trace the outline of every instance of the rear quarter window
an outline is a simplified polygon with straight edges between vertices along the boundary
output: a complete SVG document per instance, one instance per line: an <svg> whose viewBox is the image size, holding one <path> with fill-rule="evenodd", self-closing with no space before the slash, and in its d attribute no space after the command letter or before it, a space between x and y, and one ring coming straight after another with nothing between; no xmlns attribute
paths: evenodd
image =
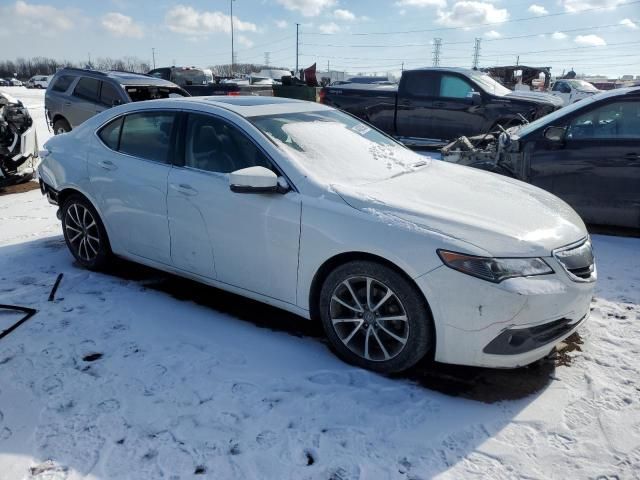
<svg viewBox="0 0 640 480"><path fill-rule="evenodd" d="M98 135L104 144L109 148L113 150L118 150L119 145L120 133L123 121L123 117L121 117L115 120L114 120L103 127L99 130Z"/></svg>
<svg viewBox="0 0 640 480"><path fill-rule="evenodd" d="M161 163L169 163L169 154L171 150L171 136L175 119L175 114L170 112L144 112L130 114L125 117L122 129L118 151L137 157Z"/></svg>

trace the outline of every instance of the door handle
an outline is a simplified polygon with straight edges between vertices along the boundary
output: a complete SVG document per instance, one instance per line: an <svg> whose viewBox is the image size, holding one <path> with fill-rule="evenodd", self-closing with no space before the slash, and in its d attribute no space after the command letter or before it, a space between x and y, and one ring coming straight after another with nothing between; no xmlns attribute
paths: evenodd
<svg viewBox="0 0 640 480"><path fill-rule="evenodd" d="M64 102L64 106L71 106L71 102Z"/></svg>
<svg viewBox="0 0 640 480"><path fill-rule="evenodd" d="M175 190L182 194L190 196L197 195L198 191L189 185L187 184L170 184L170 187Z"/></svg>
<svg viewBox="0 0 640 480"><path fill-rule="evenodd" d="M110 171L118 169L117 168L117 166L110 161L108 160L104 160L106 161L98 161L98 165L102 168L106 170L110 170Z"/></svg>
<svg viewBox="0 0 640 480"><path fill-rule="evenodd" d="M625 154L625 158L630 159L640 159L640 154L634 152L630 152L630 153Z"/></svg>
<svg viewBox="0 0 640 480"><path fill-rule="evenodd" d="M445 107L445 103L441 102L434 102L433 106L436 108L441 108Z"/></svg>

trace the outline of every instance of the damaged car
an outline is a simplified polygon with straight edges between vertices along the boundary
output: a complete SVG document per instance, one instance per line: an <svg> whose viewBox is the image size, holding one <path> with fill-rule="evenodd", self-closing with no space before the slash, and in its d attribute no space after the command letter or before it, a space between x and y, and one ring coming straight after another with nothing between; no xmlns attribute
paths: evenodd
<svg viewBox="0 0 640 480"><path fill-rule="evenodd" d="M576 210L587 223L621 227L640 228L640 86L614 90L594 95L528 124L505 129L501 133L459 138L441 150L443 160L491 171L527 182L553 193L564 200Z"/></svg>
<svg viewBox="0 0 640 480"><path fill-rule="evenodd" d="M88 119L101 112L114 106L132 102L176 97L191 96L188 92L172 82L147 75L130 72L114 71L102 71L74 68L66 68L57 72L49 83L45 95L45 113L48 123L53 127L53 131L56 135L68 132Z"/></svg>
<svg viewBox="0 0 640 480"><path fill-rule="evenodd" d="M0 188L5 186L30 180L34 176L38 152L38 146L35 126L33 124L33 120L25 106L20 101L5 93L0 93Z"/></svg>

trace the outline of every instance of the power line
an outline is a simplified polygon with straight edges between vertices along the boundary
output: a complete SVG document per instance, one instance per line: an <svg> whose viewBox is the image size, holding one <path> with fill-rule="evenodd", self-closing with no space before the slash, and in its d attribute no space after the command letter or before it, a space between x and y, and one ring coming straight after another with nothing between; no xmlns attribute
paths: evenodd
<svg viewBox="0 0 640 480"><path fill-rule="evenodd" d="M607 6L602 7L596 7L580 10L576 12L559 12L518 18L501 22L490 22L452 27L443 27L426 29L384 32L358 32L336 33L310 32L304 34L309 35L326 36L337 35L367 36L369 35L393 35L400 34L423 33L440 31L463 30L477 27L501 25L505 24L559 16L580 14L593 11L606 10L611 8ZM640 3L640 0L634 0L629 2L619 3L615 7L622 7Z"/></svg>

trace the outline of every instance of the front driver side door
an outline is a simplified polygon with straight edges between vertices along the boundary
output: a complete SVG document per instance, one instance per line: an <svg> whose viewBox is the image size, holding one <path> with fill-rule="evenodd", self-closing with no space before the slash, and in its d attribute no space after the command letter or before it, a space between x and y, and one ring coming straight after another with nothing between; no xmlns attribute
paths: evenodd
<svg viewBox="0 0 640 480"><path fill-rule="evenodd" d="M237 127L226 120L212 115L188 113L184 128L184 166L172 168L169 175L168 214L171 237L171 254L173 265L181 270L290 303L296 303L297 270L300 228L301 200L298 192L276 193L234 193L229 189L228 172L253 166L264 166L277 172L276 168L257 145Z"/></svg>
<svg viewBox="0 0 640 480"><path fill-rule="evenodd" d="M564 144L555 146L541 138L531 158L531 182L550 191L567 202L589 223L640 227L640 99L631 99L600 102L564 121L567 127Z"/></svg>

